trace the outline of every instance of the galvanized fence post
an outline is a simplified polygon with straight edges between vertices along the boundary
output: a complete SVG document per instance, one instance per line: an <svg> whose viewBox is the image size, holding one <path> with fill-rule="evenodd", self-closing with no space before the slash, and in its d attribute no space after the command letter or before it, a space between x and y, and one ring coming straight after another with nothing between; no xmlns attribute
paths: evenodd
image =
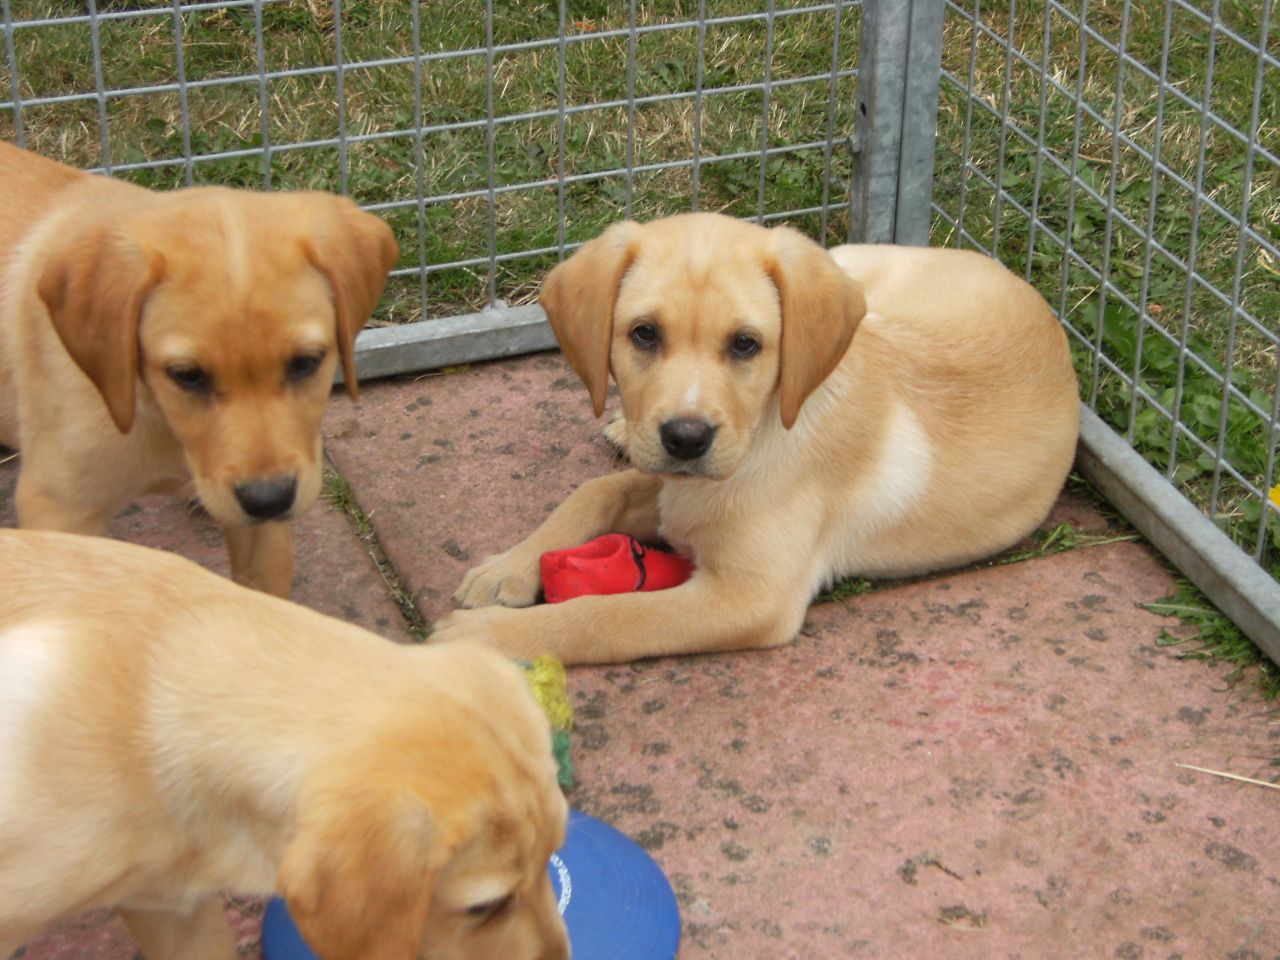
<svg viewBox="0 0 1280 960"><path fill-rule="evenodd" d="M927 244L931 218L930 206L941 59L944 0L864 0L860 47L855 134L855 182L851 195L850 237L851 241L921 245Z"/></svg>

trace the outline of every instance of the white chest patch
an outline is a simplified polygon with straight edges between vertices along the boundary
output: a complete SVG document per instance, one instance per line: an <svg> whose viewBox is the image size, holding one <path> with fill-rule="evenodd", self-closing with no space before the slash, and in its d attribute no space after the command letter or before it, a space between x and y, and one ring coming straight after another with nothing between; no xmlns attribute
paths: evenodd
<svg viewBox="0 0 1280 960"><path fill-rule="evenodd" d="M866 488L862 508L897 522L909 512L926 491L932 478L933 460L932 444L923 426L913 411L905 405L899 405L895 410L889 424L876 468Z"/></svg>
<svg viewBox="0 0 1280 960"><path fill-rule="evenodd" d="M814 587L822 586L835 572L874 570L877 566L875 544L882 536L892 536L892 529L915 509L930 486L934 464L932 443L913 410L900 404L893 412L873 468L862 482L854 489L838 524L829 531L823 566L815 571Z"/></svg>
<svg viewBox="0 0 1280 960"><path fill-rule="evenodd" d="M58 640L64 628L53 623L24 623L0 631L0 810L8 793L8 787L16 773L20 753L31 729L30 720L31 714L45 703L57 674L62 657Z"/></svg>

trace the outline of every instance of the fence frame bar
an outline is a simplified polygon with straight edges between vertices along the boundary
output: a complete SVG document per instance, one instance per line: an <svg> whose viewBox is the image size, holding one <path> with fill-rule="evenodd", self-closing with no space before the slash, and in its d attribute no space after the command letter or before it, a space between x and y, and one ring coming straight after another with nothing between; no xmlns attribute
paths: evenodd
<svg viewBox="0 0 1280 960"><path fill-rule="evenodd" d="M1127 443L1086 406L1082 405L1077 465L1084 477L1198 588L1275 662L1280 664L1280 585Z"/></svg>
<svg viewBox="0 0 1280 960"><path fill-rule="evenodd" d="M851 193L850 241L856 242L926 245L929 239L934 148L941 70L944 0L863 0L855 130L856 167L855 186Z"/></svg>

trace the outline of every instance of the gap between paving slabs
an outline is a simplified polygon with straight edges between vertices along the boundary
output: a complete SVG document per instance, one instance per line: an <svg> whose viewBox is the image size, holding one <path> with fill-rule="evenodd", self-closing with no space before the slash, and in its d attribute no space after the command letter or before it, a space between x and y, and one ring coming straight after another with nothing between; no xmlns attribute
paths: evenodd
<svg viewBox="0 0 1280 960"><path fill-rule="evenodd" d="M390 597L400 611L411 637L420 643L425 641L431 628L404 587L400 576L383 549L370 517L361 507L349 482L326 456L323 479L323 494L326 501L336 510L344 514L382 579Z"/></svg>

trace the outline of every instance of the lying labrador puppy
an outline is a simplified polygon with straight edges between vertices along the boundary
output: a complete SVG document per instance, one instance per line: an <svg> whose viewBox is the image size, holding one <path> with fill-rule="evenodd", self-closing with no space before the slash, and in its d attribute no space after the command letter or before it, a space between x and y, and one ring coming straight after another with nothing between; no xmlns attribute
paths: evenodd
<svg viewBox="0 0 1280 960"><path fill-rule="evenodd" d="M499 654L463 646L403 647L286 601L247 590L171 554L109 540L49 532L0 530L0 810L0 959L55 919L96 907L117 906L148 960L233 960L238 954L221 909L219 891L284 894L295 922L322 960L490 959L559 960L570 954L547 870L548 856L562 843L568 808L557 784L548 723L519 671Z"/></svg>
<svg viewBox="0 0 1280 960"><path fill-rule="evenodd" d="M158 194L127 183L84 173L0 142L0 403L0 444L21 449L22 463L16 498L20 526L97 534L132 498L155 491L194 494L225 530L235 580L286 597L291 580L292 544L286 523L313 503L321 486L320 424L340 356L349 394L356 396L352 343L380 297L398 248L388 227L347 200L323 193L266 194L206 187Z"/></svg>
<svg viewBox="0 0 1280 960"><path fill-rule="evenodd" d="M1005 548L1031 532L1053 504L1074 456L1078 417L1077 387L1064 333L1039 294L996 262L972 252L865 245L824 250L792 229L769 229L715 214L687 214L653 222L616 224L549 274L541 298L560 345L588 389L597 417L603 411L610 370L618 383L624 419L610 426L635 468L582 484L528 539L468 572L455 596L465 608L442 619L436 638L485 641L516 655L549 652L568 662L614 662L655 655L766 647L787 642L797 633L814 592L842 576L910 576L970 562ZM588 597L518 611L538 598L540 554L584 542L608 530L666 541L697 563L691 580L664 592Z"/></svg>

